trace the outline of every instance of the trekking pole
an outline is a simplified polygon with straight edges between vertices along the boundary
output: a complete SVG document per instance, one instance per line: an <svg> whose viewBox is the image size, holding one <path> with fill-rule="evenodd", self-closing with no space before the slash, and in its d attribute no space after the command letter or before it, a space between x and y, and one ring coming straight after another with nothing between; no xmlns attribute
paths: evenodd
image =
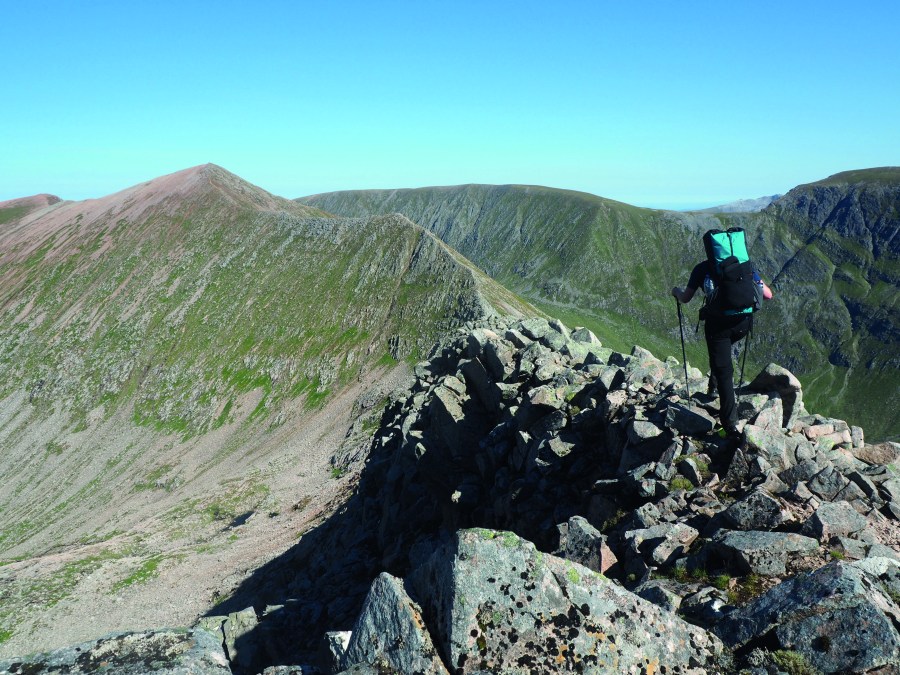
<svg viewBox="0 0 900 675"><path fill-rule="evenodd" d="M677 313L678 315L683 359L688 406L691 407L691 397L689 387L687 363L684 336L682 310L680 301L676 298Z"/></svg>
<svg viewBox="0 0 900 675"><path fill-rule="evenodd" d="M751 313L750 320L750 326L744 347L738 389L742 389L744 373L749 345L753 332L753 317Z"/></svg>

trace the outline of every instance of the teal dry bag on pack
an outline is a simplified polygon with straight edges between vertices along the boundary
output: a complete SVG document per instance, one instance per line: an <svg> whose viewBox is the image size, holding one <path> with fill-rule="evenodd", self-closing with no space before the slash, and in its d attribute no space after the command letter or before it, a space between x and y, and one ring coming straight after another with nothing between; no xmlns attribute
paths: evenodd
<svg viewBox="0 0 900 675"><path fill-rule="evenodd" d="M704 245L715 285L715 291L712 296L707 298L707 304L704 309L707 316L726 316L752 312L759 308L761 302L760 289L754 280L753 268L749 258L744 230L740 228L731 228L726 231L718 230L710 230L703 235Z"/></svg>

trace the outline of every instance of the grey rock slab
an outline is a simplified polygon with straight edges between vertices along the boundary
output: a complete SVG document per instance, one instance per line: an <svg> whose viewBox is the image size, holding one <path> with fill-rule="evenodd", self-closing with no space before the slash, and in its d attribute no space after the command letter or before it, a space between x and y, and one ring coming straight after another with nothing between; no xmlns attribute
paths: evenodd
<svg viewBox="0 0 900 675"><path fill-rule="evenodd" d="M900 479L894 478L890 478L881 483L880 488L882 495L891 502L900 503Z"/></svg>
<svg viewBox="0 0 900 675"><path fill-rule="evenodd" d="M690 546L699 536L698 530L683 523L664 523L649 528L629 531L625 532L624 537L626 542L631 543L655 565L669 565L677 558L685 554Z"/></svg>
<svg viewBox="0 0 900 675"><path fill-rule="evenodd" d="M254 641L243 639L255 629L258 623L257 614L252 606L238 612L230 613L222 625L222 630L226 652L231 662L247 667L252 664L256 656L256 650Z"/></svg>
<svg viewBox="0 0 900 675"><path fill-rule="evenodd" d="M806 521L801 530L802 534L813 537L823 542L827 542L833 537L846 537L862 531L868 524L867 518L859 513L846 500L836 502L826 502L820 505Z"/></svg>
<svg viewBox="0 0 900 675"><path fill-rule="evenodd" d="M539 340L552 330L549 323L545 319L539 318L530 318L522 321L519 325L519 331L532 340Z"/></svg>
<svg viewBox="0 0 900 675"><path fill-rule="evenodd" d="M664 581L658 580L651 580L640 585L635 591L638 596L658 606L667 611L672 612L678 611L682 601L682 597L673 591Z"/></svg>
<svg viewBox="0 0 900 675"><path fill-rule="evenodd" d="M466 346L465 355L469 358L477 358L481 355L485 346L491 338L499 337L492 331L484 329L475 329L466 336Z"/></svg>
<svg viewBox="0 0 900 675"><path fill-rule="evenodd" d="M708 545L712 551L731 563L743 574L754 573L770 576L784 575L786 571L786 564L791 554L809 553L818 549L819 543L813 538L794 533L759 531L724 531L716 535Z"/></svg>
<svg viewBox="0 0 900 675"><path fill-rule="evenodd" d="M823 462L812 459L804 459L780 472L779 476L788 486L793 486L799 483L803 483L809 489L806 483L824 468Z"/></svg>
<svg viewBox="0 0 900 675"><path fill-rule="evenodd" d="M608 392L612 392L622 386L625 380L624 372L621 367L614 365L609 365L600 373L599 380Z"/></svg>
<svg viewBox="0 0 900 675"><path fill-rule="evenodd" d="M337 672L341 670L341 664L352 636L352 631L330 631L325 634L319 653L319 661L323 663L329 672Z"/></svg>
<svg viewBox="0 0 900 675"><path fill-rule="evenodd" d="M517 330L513 329L508 329L504 334L505 339L519 349L527 348L533 341Z"/></svg>
<svg viewBox="0 0 900 675"><path fill-rule="evenodd" d="M780 470L792 466L796 460L795 450L796 444L778 430L772 430L748 424L744 426L743 431L749 451L763 457L773 466Z"/></svg>
<svg viewBox="0 0 900 675"><path fill-rule="evenodd" d="M883 559L874 558L856 563L833 562L806 575L783 582L728 616L715 627L715 632L734 648L764 643L771 649L777 648L796 651L803 655L811 666L825 673L860 673L865 672L896 673L900 657L900 633L897 628L900 610L895 601L898 576L896 564Z"/></svg>
<svg viewBox="0 0 900 675"><path fill-rule="evenodd" d="M427 621L449 665L458 673L495 672L621 673L658 671L660 666L699 674L717 672L721 646L715 637L631 593L582 565L538 552L533 545L512 533L487 530L459 530L452 542L437 549L431 560L411 573L410 579L425 607Z"/></svg>
<svg viewBox="0 0 900 675"><path fill-rule="evenodd" d="M763 393L776 392L782 400L784 411L784 417L781 428L792 428L795 418L803 412L802 393L802 387L798 379L791 372L776 364L770 362L749 385L749 389Z"/></svg>
<svg viewBox="0 0 900 675"><path fill-rule="evenodd" d="M783 404L779 396L770 398L759 412L750 420L753 425L768 431L777 431L781 429L784 418Z"/></svg>
<svg viewBox="0 0 900 675"><path fill-rule="evenodd" d="M357 664L385 667L395 672L446 675L447 671L440 658L425 625L420 608L408 595L401 580L383 572L373 582L353 630L350 640L341 662L342 668L347 669Z"/></svg>
<svg viewBox="0 0 900 675"><path fill-rule="evenodd" d="M712 431L715 426L715 420L703 409L695 405L690 407L677 403L670 403L666 413L666 426L680 434L691 436L702 436Z"/></svg>
<svg viewBox="0 0 900 675"><path fill-rule="evenodd" d="M222 646L221 635L199 628L189 630L167 629L149 632L108 635L86 643L26 657L0 660L0 672L12 675L41 675L61 672L76 675L84 673L113 672L119 675L228 675L232 672Z"/></svg>
<svg viewBox="0 0 900 675"><path fill-rule="evenodd" d="M757 489L738 501L734 502L723 512L722 516L732 529L741 530L770 530L776 528L789 519L789 515L782 507L781 503L765 490Z"/></svg>
<svg viewBox="0 0 900 675"><path fill-rule="evenodd" d="M556 319L550 319L549 324L550 328L554 331L562 335L566 340L570 339L570 331L560 320Z"/></svg>
<svg viewBox="0 0 900 675"><path fill-rule="evenodd" d="M636 420L632 420L628 428L628 438L631 443L640 443L644 441L653 439L659 436L663 430L653 423L648 421Z"/></svg>
<svg viewBox="0 0 900 675"><path fill-rule="evenodd" d="M574 330L571 334L571 339L574 341L588 344L597 347L601 347L601 342L593 332L586 328L581 327Z"/></svg>
<svg viewBox="0 0 900 675"><path fill-rule="evenodd" d="M807 485L812 492L824 500L830 501L835 499L840 492L845 488L849 481L833 466L828 466L807 481Z"/></svg>
<svg viewBox="0 0 900 675"><path fill-rule="evenodd" d="M508 380L515 373L517 366L515 360L515 351L509 346L499 341L489 341L484 347L482 358L487 369L495 380L502 381Z"/></svg>
<svg viewBox="0 0 900 675"><path fill-rule="evenodd" d="M482 403L487 410L494 411L498 410L501 397L500 390L496 387L484 366L478 359L472 359L461 364L460 369L465 379L467 386Z"/></svg>
<svg viewBox="0 0 900 675"><path fill-rule="evenodd" d="M557 331L552 330L540 338L540 342L545 346L554 352L562 352L563 350L569 342L566 337Z"/></svg>
<svg viewBox="0 0 900 675"><path fill-rule="evenodd" d="M689 480L696 487L700 486L704 480L694 459L690 457L683 457L678 463L677 467L678 473Z"/></svg>

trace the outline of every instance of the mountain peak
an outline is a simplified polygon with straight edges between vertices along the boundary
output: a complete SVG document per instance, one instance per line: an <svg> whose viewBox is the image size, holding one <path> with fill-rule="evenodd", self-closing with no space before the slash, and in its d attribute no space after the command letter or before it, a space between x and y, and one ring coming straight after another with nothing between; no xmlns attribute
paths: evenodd
<svg viewBox="0 0 900 675"><path fill-rule="evenodd" d="M29 209L40 208L53 205L62 201L60 197L51 194L43 193L36 195L8 200L4 201L0 201L0 209L15 208L25 208Z"/></svg>

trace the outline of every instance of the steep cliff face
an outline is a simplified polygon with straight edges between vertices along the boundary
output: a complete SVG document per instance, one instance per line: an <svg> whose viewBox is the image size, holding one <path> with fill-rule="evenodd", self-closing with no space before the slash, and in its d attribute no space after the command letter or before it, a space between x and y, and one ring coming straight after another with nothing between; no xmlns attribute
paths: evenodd
<svg viewBox="0 0 900 675"><path fill-rule="evenodd" d="M896 233L900 196L900 169L880 169L841 174L823 182L797 188L760 213L679 213L642 209L581 193L526 186L476 186L331 193L298 200L346 216L400 211L439 236L501 281L557 316L607 334L610 344L622 350L636 344L671 353L677 352L678 328L669 288L684 284L693 265L704 256L700 235L709 228L743 227L747 232L754 261L777 294L758 317L749 360L759 366L769 359L786 364L804 380L811 399L823 410L864 423L874 437L896 437L900 428L882 414L884 400L899 405L896 382L898 352L897 327L898 262ZM705 365L706 357L701 335L687 332L689 359ZM875 402L868 393L878 392Z"/></svg>
<svg viewBox="0 0 900 675"><path fill-rule="evenodd" d="M808 373L808 384L819 390L819 397L839 400L844 415L869 422L876 433L895 438L900 431L895 424L885 423L884 410L896 410L900 404L900 387L896 386L900 363L900 217L900 169L877 169L839 174L820 182L795 188L768 209L762 218L771 218L773 232L791 244L787 251L772 254L778 265L773 285L783 290L775 307L779 323L790 331L773 345L788 366Z"/></svg>

